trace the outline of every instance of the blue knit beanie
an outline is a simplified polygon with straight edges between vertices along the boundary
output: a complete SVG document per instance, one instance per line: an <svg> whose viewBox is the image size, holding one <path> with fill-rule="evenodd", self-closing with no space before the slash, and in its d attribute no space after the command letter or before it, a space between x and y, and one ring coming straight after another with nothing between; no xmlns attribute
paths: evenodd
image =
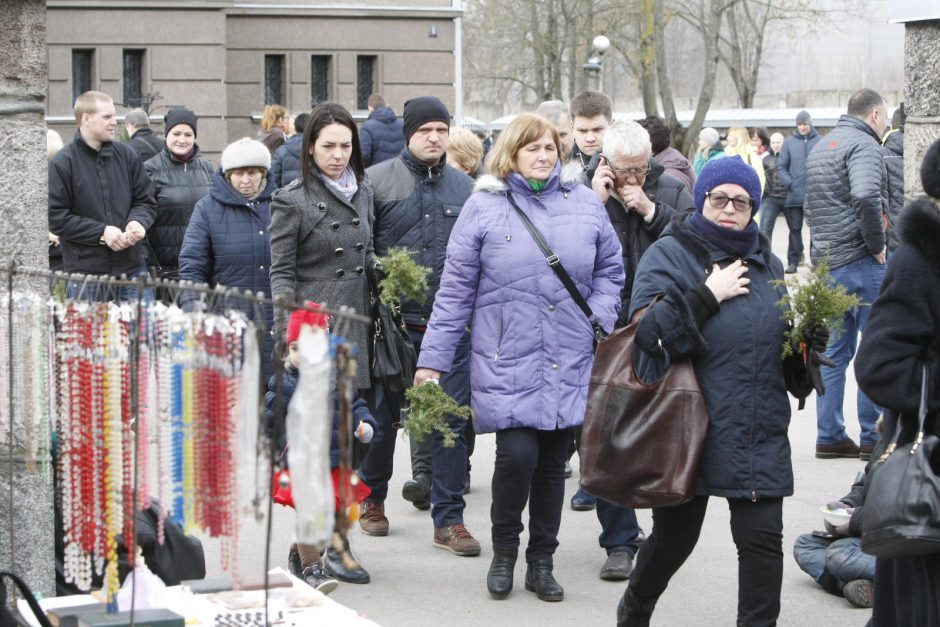
<svg viewBox="0 0 940 627"><path fill-rule="evenodd" d="M701 212L705 202L705 194L721 184L737 184L744 188L748 194L754 201L752 216L758 211L760 205L761 187L760 181L756 172L751 166L743 161L739 155L731 155L721 158L716 158L707 162L696 180L694 190L694 200L697 210Z"/></svg>

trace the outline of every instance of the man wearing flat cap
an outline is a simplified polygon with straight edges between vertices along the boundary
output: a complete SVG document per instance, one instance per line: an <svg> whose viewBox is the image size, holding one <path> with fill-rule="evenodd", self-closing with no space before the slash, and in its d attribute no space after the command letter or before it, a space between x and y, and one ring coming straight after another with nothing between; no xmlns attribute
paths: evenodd
<svg viewBox="0 0 940 627"><path fill-rule="evenodd" d="M376 256L384 256L393 247L408 247L417 263L430 269L426 301L422 303L408 301L402 302L401 313L415 347L419 353L443 269L448 238L464 203L472 193L473 179L445 163L451 114L439 98L424 95L405 102L403 113L405 147L398 156L366 169L374 191L374 246ZM402 495L419 509L430 509L434 525L434 545L462 556L479 556L480 546L463 524L464 492L468 469L468 445L465 420L450 416L451 427L458 437L454 447L444 447L440 433L412 443L412 479L404 483ZM376 413L380 428L360 471L373 494L365 501L359 524L365 533L378 536L387 535L389 522L384 513L384 504L391 476L396 436L391 424L399 420L400 398L381 389L381 382L376 382ZM441 387L460 405L469 405L469 333L465 335L457 349L452 368L440 378Z"/></svg>

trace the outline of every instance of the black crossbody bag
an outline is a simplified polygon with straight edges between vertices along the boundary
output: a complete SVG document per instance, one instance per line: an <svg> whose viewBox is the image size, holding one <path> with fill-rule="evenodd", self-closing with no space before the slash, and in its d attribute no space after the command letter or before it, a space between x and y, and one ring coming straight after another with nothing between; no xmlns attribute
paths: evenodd
<svg viewBox="0 0 940 627"><path fill-rule="evenodd" d="M560 258L550 248L541 233L515 201L511 192L507 191L507 198L513 207L542 253L546 258L548 264L556 274L571 296L591 324L594 335L594 342L593 351L596 351L597 344L605 340L608 334L600 325L590 307L577 288L562 264Z"/></svg>

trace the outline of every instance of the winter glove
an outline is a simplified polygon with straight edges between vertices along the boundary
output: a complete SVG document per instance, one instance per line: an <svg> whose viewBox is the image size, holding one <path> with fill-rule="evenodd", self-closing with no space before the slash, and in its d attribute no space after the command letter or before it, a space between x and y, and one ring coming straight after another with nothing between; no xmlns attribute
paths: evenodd
<svg viewBox="0 0 940 627"><path fill-rule="evenodd" d="M355 433L356 438L363 444L368 444L372 441L374 434L373 427L367 423L360 421Z"/></svg>
<svg viewBox="0 0 940 627"><path fill-rule="evenodd" d="M819 396L824 395L826 391L822 378L820 367L824 366L835 368L837 364L823 354L828 345L829 335L829 330L824 326L819 325L811 328L805 333L800 345L809 377L814 389Z"/></svg>

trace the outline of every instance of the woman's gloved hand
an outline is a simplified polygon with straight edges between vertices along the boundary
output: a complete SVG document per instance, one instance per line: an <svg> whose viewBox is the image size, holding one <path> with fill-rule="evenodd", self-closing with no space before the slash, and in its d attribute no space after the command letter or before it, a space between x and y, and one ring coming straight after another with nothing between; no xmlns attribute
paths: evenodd
<svg viewBox="0 0 940 627"><path fill-rule="evenodd" d="M826 392L821 373L821 366L835 368L837 364L823 354L827 347L830 334L827 326L817 325L807 330L801 343L801 347L811 383L817 394L821 396Z"/></svg>

